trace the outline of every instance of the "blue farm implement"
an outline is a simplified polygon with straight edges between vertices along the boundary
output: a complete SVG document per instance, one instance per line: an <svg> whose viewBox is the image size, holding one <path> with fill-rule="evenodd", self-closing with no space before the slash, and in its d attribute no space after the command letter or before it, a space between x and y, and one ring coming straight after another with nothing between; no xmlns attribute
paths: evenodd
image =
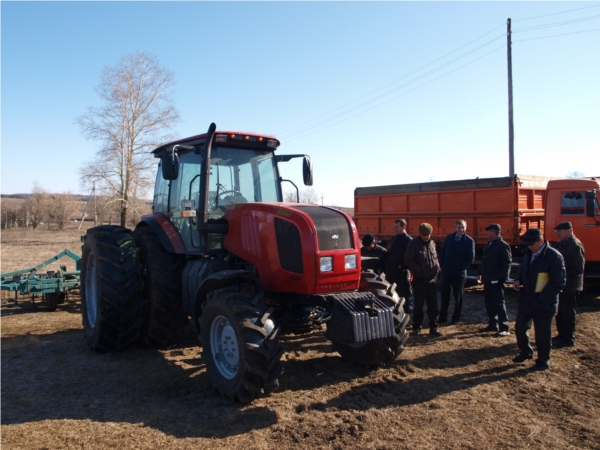
<svg viewBox="0 0 600 450"><path fill-rule="evenodd" d="M66 248L65 250L46 261L34 267L6 273L0 275L1 279L1 290L15 291L15 301L19 293L22 295L31 295L34 302L36 296L42 296L46 303L48 311L52 311L56 310L58 304L64 303L67 292L80 286L80 263L81 257L75 254ZM68 256L76 262L76 271L67 271L66 265L61 265L59 270L42 273L38 271L58 260L64 256Z"/></svg>

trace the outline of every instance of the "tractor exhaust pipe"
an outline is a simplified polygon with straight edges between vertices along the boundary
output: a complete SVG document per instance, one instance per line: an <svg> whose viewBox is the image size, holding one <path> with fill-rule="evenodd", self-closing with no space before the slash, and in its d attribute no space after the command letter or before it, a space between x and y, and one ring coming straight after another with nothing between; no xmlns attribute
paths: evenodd
<svg viewBox="0 0 600 450"><path fill-rule="evenodd" d="M198 226L201 232L201 235L205 235L205 225L208 220L208 213L207 209L208 205L209 185L210 168L211 150L213 137L216 130L216 125L212 122L208 129L205 140L202 153L203 157L200 179L201 192L199 208L200 218L199 216Z"/></svg>

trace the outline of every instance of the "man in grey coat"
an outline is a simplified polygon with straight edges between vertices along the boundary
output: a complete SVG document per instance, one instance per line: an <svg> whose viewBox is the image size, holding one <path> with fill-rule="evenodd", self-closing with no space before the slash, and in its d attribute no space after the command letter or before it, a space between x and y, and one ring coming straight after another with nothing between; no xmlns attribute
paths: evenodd
<svg viewBox="0 0 600 450"><path fill-rule="evenodd" d="M581 241L574 236L571 222L562 222L556 226L554 230L559 238L559 242L553 246L560 252L564 259L566 274L566 284L559 296L558 312L556 318L556 327L559 334L553 338L553 347L557 348L570 347L574 346L575 342L574 336L576 324L576 308L579 295L583 288L583 276L585 260L585 252Z"/></svg>

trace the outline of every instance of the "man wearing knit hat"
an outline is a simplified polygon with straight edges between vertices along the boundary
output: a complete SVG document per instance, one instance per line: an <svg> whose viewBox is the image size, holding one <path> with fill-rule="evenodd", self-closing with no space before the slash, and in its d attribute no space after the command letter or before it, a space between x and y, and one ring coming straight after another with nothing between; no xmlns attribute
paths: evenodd
<svg viewBox="0 0 600 450"><path fill-rule="evenodd" d="M535 365L529 369L536 371L549 369L552 331L552 318L556 315L559 298L559 293L565 285L566 277L564 261L560 253L546 243L540 230L536 228L531 228L522 236L522 244L526 247L519 273L515 279L513 288L519 292L518 299L518 312L515 324L515 332L520 352L512 361L520 363L533 358L533 349L530 342L529 331L533 323L535 330L535 339L537 350L537 359Z"/></svg>
<svg viewBox="0 0 600 450"><path fill-rule="evenodd" d="M420 236L410 241L407 247L405 255L404 262L413 275L413 279L412 286L414 290L414 297L415 301L413 317L413 335L419 335L424 317L423 310L424 304L427 303L427 311L429 322L430 334L434 336L441 336L437 322L438 310L436 281L440 273L440 267L437 256L435 244L430 238L434 227L427 223L422 223L419 227Z"/></svg>
<svg viewBox="0 0 600 450"><path fill-rule="evenodd" d="M575 341L574 336L576 324L576 311L577 301L580 293L583 289L583 276L585 260L585 252L581 241L574 236L571 222L566 221L557 225L554 230L558 236L559 242L553 245L561 254L564 260L566 273L566 284L559 296L558 312L556 318L556 327L559 334L553 338L553 347L557 348L570 347L574 346Z"/></svg>

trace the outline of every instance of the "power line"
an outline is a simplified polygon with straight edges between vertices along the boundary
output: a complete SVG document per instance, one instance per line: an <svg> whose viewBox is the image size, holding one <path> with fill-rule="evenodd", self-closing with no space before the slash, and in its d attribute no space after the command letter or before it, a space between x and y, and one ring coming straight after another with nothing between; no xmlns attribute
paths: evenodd
<svg viewBox="0 0 600 450"><path fill-rule="evenodd" d="M454 53L476 41L490 34L500 28L504 27L504 24L503 24L474 39L450 52L423 66L418 69L403 76L381 87L352 101L310 120L303 123L284 130L275 134L279 136L289 131L319 119L359 101L374 94L375 93L404 79L424 69Z"/></svg>
<svg viewBox="0 0 600 450"><path fill-rule="evenodd" d="M359 112L351 116L346 117L334 123L327 125L316 130L311 131L304 134L287 140L286 142L294 141L295 140L314 133L330 127L337 124L356 116L364 113L407 94L439 79L454 72L459 69L468 65L498 50L506 47L506 45L504 44L495 49L468 62L445 73L414 88L408 91L402 93L396 96L386 100L365 110Z"/></svg>
<svg viewBox="0 0 600 450"><path fill-rule="evenodd" d="M467 56L497 40L504 37L504 34L497 37L466 53L436 68L409 81L378 96L354 106L327 119L325 119L311 125L304 127L299 130L287 133L288 138L295 135L299 134L345 115L379 100L394 93L395 92L419 81L453 63ZM286 135L286 132L281 134ZM315 121L316 119L311 120Z"/></svg>
<svg viewBox="0 0 600 450"><path fill-rule="evenodd" d="M520 19L514 19L513 22L529 20L531 20L539 18L546 17L554 15L565 14L570 12L582 10L591 8L600 7L600 3L595 5L589 6L565 11L548 14L532 17Z"/></svg>
<svg viewBox="0 0 600 450"><path fill-rule="evenodd" d="M596 20L600 18L600 15L583 18L574 19L566 21L552 23L522 28L512 31L514 32L522 32L531 31L539 29L561 26L593 20Z"/></svg>
<svg viewBox="0 0 600 450"><path fill-rule="evenodd" d="M529 38L525 39L521 39L513 41L513 43L516 42L520 42L532 40L542 39L560 36L590 32L600 30L600 28L596 28L594 29L586 30L574 32L559 34L552 35L539 37Z"/></svg>

